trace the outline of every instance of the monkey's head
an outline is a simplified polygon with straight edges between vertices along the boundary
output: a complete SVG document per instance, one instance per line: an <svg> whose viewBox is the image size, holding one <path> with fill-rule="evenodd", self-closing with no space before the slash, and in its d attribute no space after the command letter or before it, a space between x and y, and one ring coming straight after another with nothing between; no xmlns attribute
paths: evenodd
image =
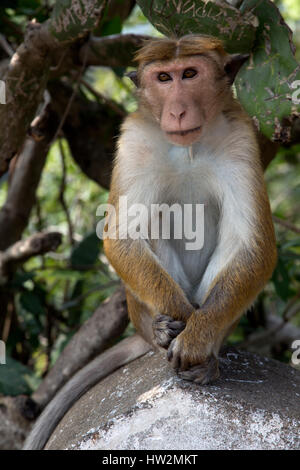
<svg viewBox="0 0 300 470"><path fill-rule="evenodd" d="M231 85L239 68L248 56L231 56L226 53L220 40L196 35L189 35L177 40L168 38L148 40L137 53L135 59L138 63L138 71L129 73L130 77L138 87L138 91L140 107L158 123L168 141L177 145L188 146L201 139L204 134L232 97Z"/></svg>

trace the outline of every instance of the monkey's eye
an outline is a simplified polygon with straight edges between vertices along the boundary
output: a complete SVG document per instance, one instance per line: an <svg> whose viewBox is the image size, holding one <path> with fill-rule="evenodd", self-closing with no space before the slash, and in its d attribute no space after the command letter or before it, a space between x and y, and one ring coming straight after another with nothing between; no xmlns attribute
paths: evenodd
<svg viewBox="0 0 300 470"><path fill-rule="evenodd" d="M186 69L183 73L182 77L183 79L188 78L193 78L197 73L198 72L194 69Z"/></svg>
<svg viewBox="0 0 300 470"><path fill-rule="evenodd" d="M167 73L163 72L161 73L159 73L158 78L158 80L162 82L166 81L171 80L171 76Z"/></svg>

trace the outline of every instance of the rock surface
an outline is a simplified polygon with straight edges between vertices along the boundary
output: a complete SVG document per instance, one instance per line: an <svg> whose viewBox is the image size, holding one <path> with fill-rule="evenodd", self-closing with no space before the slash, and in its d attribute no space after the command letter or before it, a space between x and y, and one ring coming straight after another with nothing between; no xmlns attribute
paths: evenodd
<svg viewBox="0 0 300 470"><path fill-rule="evenodd" d="M150 353L118 370L91 389L68 412L58 426L48 442L46 449L119 449L123 450L144 449L154 450L217 449L300 449L300 372L290 367L276 361L232 349L224 352L220 362L221 376L213 385L200 386L186 382L178 378L167 363L164 353Z"/></svg>

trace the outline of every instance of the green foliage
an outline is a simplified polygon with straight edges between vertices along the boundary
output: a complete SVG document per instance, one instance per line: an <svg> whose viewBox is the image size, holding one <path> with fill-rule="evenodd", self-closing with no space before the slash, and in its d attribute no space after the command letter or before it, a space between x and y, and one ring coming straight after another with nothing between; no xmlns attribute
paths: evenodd
<svg viewBox="0 0 300 470"><path fill-rule="evenodd" d="M54 37L55 37L60 41L67 41L76 38L80 38L84 36L84 33L94 29L98 25L99 19L99 15L106 2L103 0L81 0L80 4L71 0L57 0L52 11L50 21L50 30Z"/></svg>
<svg viewBox="0 0 300 470"><path fill-rule="evenodd" d="M31 393L33 389L37 387L39 381L30 369L19 362L9 357L8 357L5 365L0 365L0 394L9 395L14 396L22 394L27 394Z"/></svg>
<svg viewBox="0 0 300 470"><path fill-rule="evenodd" d="M0 32L13 41L21 42L22 38L22 34L29 19L36 18L38 22L43 22L48 18L49 10L46 4L43 0L2 0L0 6Z"/></svg>
<svg viewBox="0 0 300 470"><path fill-rule="evenodd" d="M60 202L63 175L60 151L57 142L51 147L38 191L38 203L32 214L24 237L42 229L57 230L65 236L57 252L31 259L19 270L6 288L14 301L14 321L7 343L7 366L0 365L0 393L13 395L28 393L35 389L41 377L55 361L71 337L115 288L113 283L117 278L110 270L103 255L102 243L95 235L97 205L107 201L108 193L86 177L73 161L67 143L63 141L66 169L64 197L72 224L74 243L70 243L66 213ZM245 23L241 13L252 6L251 0L241 1L241 11L234 10L230 5L195 0L188 2L157 0L150 2L138 0L145 14L157 29L153 28L139 8L135 8L132 14L123 25L118 15L109 19L105 17L94 33L98 35L116 34L121 31L157 35L164 33L184 34L188 32L199 32L215 34L224 39L229 51L236 52L253 51L250 64L256 67L244 66L237 80L237 92L246 109L260 121L261 128L268 135L273 134L275 120L291 113L291 102L284 98L292 92L284 79L294 70L296 62L291 53L288 31L269 0L255 1L253 13L260 19L258 25L249 14ZM59 30L61 11L69 11L69 1L39 0L2 0L0 7L0 29L15 48L22 40L26 24L32 17L41 22L51 18L53 30L60 39L69 38L85 32L79 29L78 18L70 16L70 23ZM300 236L276 222L278 246L278 264L271 280L255 307L263 310L266 306L281 316L300 288ZM296 227L300 226L299 202L300 198L300 145L288 149L282 148L268 169L266 176L273 212L279 219L287 220ZM89 69L84 78L102 94L120 103L130 112L137 108L132 92L133 86L129 80L120 77L124 71L98 67ZM286 19L298 20L298 0L277 0ZM245 315L231 340L235 342L245 339L255 328ZM7 191L7 178L0 178L0 204L4 202ZM232 31L229 24L231 20L240 21L240 27ZM81 90L91 101L96 98L82 86ZM269 100L270 92L281 96L276 101ZM216 21L215 13L222 13L221 22ZM299 315L291 320L300 327ZM300 76L290 75L289 84ZM96 25L95 18L91 15L90 21ZM88 3L79 1L83 7Z"/></svg>
<svg viewBox="0 0 300 470"><path fill-rule="evenodd" d="M103 21L103 23L101 27L101 36L105 36L114 34L118 34L121 32L122 28L122 24L121 20L119 16L115 16L115 17L107 21Z"/></svg>
<svg viewBox="0 0 300 470"><path fill-rule="evenodd" d="M71 255L70 260L72 268L74 268L88 265L93 266L96 262L99 255L100 247L100 241L95 232L93 232L86 236L78 245L73 248Z"/></svg>
<svg viewBox="0 0 300 470"><path fill-rule="evenodd" d="M97 237L95 232L96 222L96 207L107 200L107 192L85 176L73 161L65 140L63 144L67 176L64 197L70 212L76 243L71 247L67 236L68 230L65 212L59 200L60 189L62 180L62 167L59 147L56 142L50 150L38 191L39 211L32 214L25 236L44 228L57 230L65 234L64 241L57 253L31 259L16 273L9 286L9 290L13 294L18 322L18 329L11 333L7 342L7 351L10 367L0 366L0 393L14 394L29 393L38 385L38 381L33 381L32 377L41 377L48 366L53 364L66 344L82 323L88 319L99 305L115 288L111 282L118 280L110 272L101 258L102 243ZM29 355L34 366L34 370L25 368L21 374L18 368L19 362L11 359L11 354L23 360ZM2 185L0 189L4 200L6 186ZM50 356L47 357L47 344L51 344ZM7 370L8 375L1 374ZM19 382L15 378L19 376Z"/></svg>
<svg viewBox="0 0 300 470"><path fill-rule="evenodd" d="M287 136L281 134L282 130L281 123L283 118L291 116L296 107L291 101L292 83L300 79L299 65L295 59L291 43L291 32L283 21L278 9L270 0L266 0L259 2L255 0L244 0L240 10L244 12L250 9L259 18L259 24L257 28L255 44L251 51L251 57L250 64L245 64L239 73L235 83L238 97L240 101L249 114L254 117L261 131L270 138L283 141L287 140Z"/></svg>
<svg viewBox="0 0 300 470"><path fill-rule="evenodd" d="M173 1L157 0L150 2L146 0L137 0L138 4L149 21L162 33L169 36L175 36L179 37L186 34L193 33L204 34L221 38L224 42L229 52L248 52L252 45L255 37L255 26L253 23L254 19L251 14L243 17L239 10L226 3L197 0L186 2L178 0Z"/></svg>

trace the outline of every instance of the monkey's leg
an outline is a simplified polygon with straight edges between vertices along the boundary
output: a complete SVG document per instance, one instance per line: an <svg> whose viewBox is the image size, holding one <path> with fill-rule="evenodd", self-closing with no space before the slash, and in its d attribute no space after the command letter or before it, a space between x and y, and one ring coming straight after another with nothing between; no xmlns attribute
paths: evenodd
<svg viewBox="0 0 300 470"><path fill-rule="evenodd" d="M173 319L173 318L167 315L158 315L154 317L154 321L149 308L143 303L137 300L135 296L131 293L129 289L126 289L126 293L128 312L131 320L137 330L146 341L156 347L157 345L167 349L172 340L185 328L185 322Z"/></svg>
<svg viewBox="0 0 300 470"><path fill-rule="evenodd" d="M220 347L224 339L236 324L245 311L262 289L271 273L272 264L267 264L268 260L260 252L251 258L243 253L244 258L237 256L228 267L219 274L217 280L212 286L200 308L189 317L185 328L171 343L168 350L168 358L174 367L182 378L204 384L211 381L218 376L218 355ZM245 259L253 261L249 269L245 269Z"/></svg>
<svg viewBox="0 0 300 470"><path fill-rule="evenodd" d="M107 239L104 239L104 248L106 256L114 268L125 284L140 302L146 305L153 319L158 315L162 314L171 317L175 320L186 321L193 312L194 308L189 301L185 293L181 287L160 263L158 258L148 245L145 240L117 239Z"/></svg>

